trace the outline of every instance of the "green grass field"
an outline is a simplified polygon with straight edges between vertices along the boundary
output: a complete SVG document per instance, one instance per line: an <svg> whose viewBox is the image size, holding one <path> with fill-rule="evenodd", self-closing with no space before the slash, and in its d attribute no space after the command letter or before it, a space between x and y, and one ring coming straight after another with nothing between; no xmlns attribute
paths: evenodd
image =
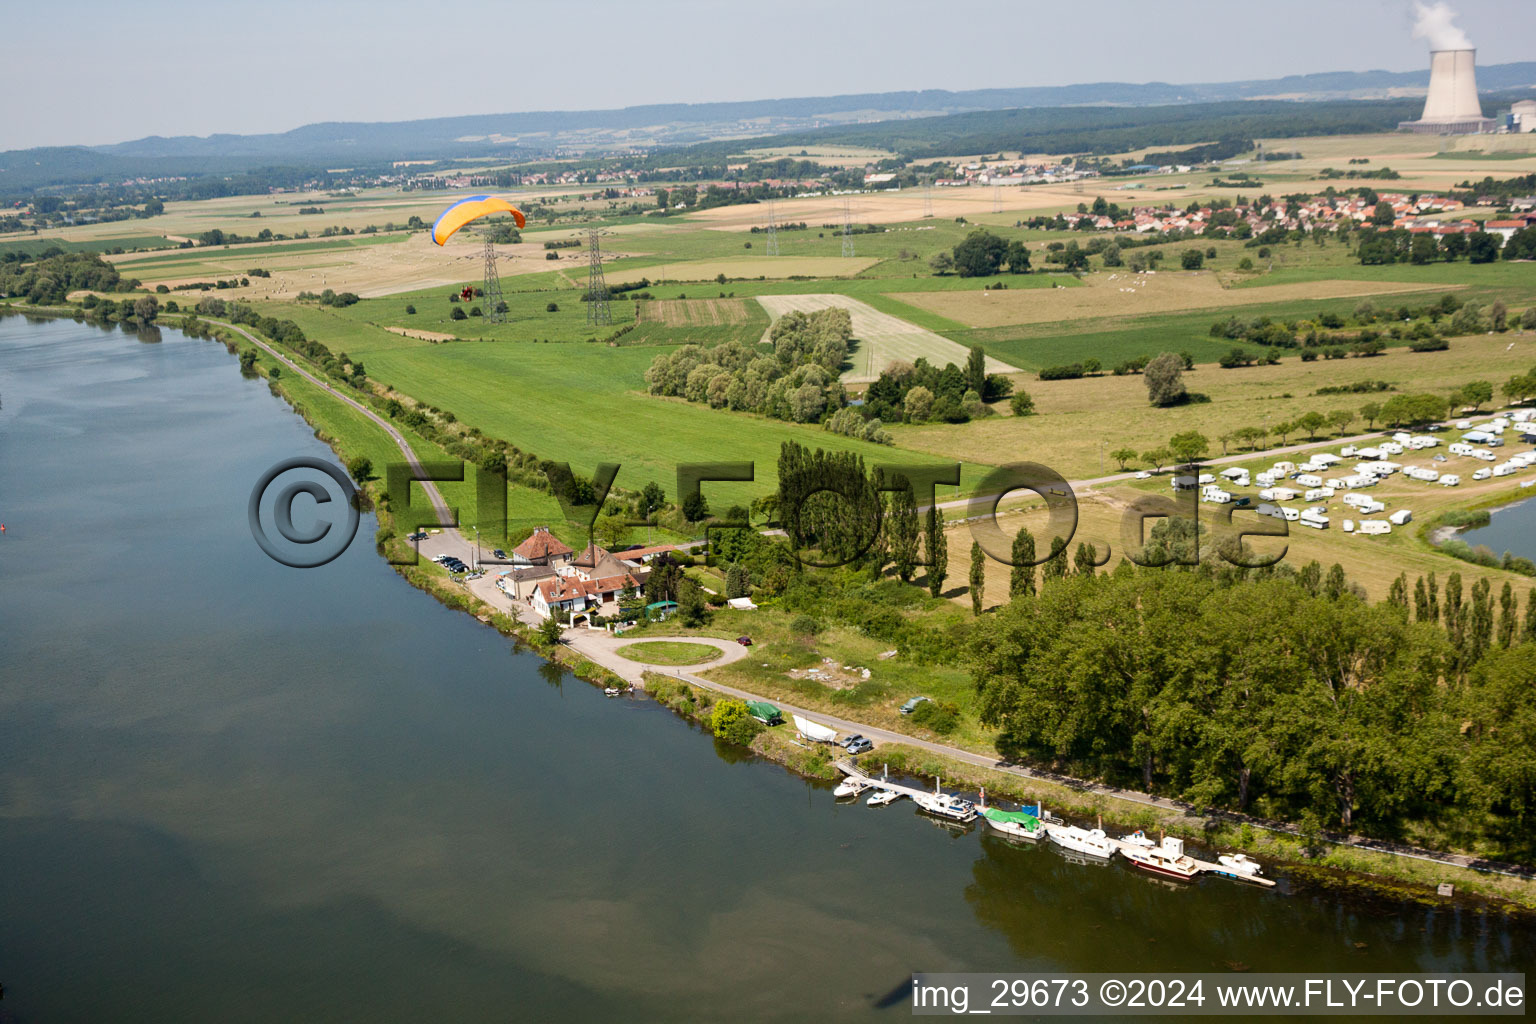
<svg viewBox="0 0 1536 1024"><path fill-rule="evenodd" d="M716 647L705 644L671 641L642 641L620 647L616 653L633 661L649 664L674 666L695 665L719 659L722 655Z"/></svg>
<svg viewBox="0 0 1536 1024"><path fill-rule="evenodd" d="M673 496L679 464L750 460L755 466L755 482L705 484L705 495L717 509L769 493L776 487L776 465L781 443L792 440L813 448L856 451L872 464L932 464L951 460L857 441L817 428L745 414L723 412L679 400L655 398L644 393L643 373L658 352L656 347L613 347L575 343L428 343L402 337L346 315L364 304L337 313L316 307L269 306L272 315L293 317L311 337L364 362L370 377L431 405L453 412L460 422L478 427L492 437L504 438L544 458L570 462L574 470L590 476L599 462L620 462L619 486L636 489L653 479ZM979 478L980 467L965 466L962 490Z"/></svg>

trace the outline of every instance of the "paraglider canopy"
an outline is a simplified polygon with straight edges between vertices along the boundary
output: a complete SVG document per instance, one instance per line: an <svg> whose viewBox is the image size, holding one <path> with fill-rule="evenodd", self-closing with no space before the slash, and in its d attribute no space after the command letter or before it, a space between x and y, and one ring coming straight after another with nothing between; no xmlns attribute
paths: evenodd
<svg viewBox="0 0 1536 1024"><path fill-rule="evenodd" d="M432 241L441 247L458 230L469 222L497 212L506 212L512 215L518 228L526 227L526 216L508 201L491 195L477 195L464 198L452 204L442 212L434 223L431 232Z"/></svg>

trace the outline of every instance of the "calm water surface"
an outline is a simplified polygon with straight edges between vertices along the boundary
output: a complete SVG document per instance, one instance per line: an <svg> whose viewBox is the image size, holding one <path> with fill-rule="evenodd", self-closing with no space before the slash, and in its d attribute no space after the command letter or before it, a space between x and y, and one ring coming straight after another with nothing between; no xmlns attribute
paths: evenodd
<svg viewBox="0 0 1536 1024"><path fill-rule="evenodd" d="M1536 561L1536 494L1509 506L1493 510L1489 525L1473 530L1462 531L1456 536L1473 546L1485 545L1500 557L1506 552Z"/></svg>
<svg viewBox="0 0 1536 1024"><path fill-rule="evenodd" d="M1049 848L1021 848L975 833L959 836L895 807L836 806L828 790L729 750L652 703L606 698L406 585L372 551L369 516L350 552L321 570L293 570L269 561L252 542L243 508L256 477L280 458L330 454L263 382L244 380L223 347L166 331L156 344L116 330L11 317L0 325L0 789L0 1021L898 1019L910 1012L900 997L912 970L1198 970L1245 964L1257 970L1524 969L1536 934L1492 915L1345 899L1326 891L1263 892L1216 880L1174 889L1123 868L1074 865Z"/></svg>

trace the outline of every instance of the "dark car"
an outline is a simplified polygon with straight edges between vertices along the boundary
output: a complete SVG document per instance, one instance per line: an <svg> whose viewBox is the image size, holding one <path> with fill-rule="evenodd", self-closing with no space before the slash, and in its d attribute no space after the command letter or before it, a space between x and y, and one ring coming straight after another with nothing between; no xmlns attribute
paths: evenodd
<svg viewBox="0 0 1536 1024"><path fill-rule="evenodd" d="M931 698L924 696L916 696L906 702L898 709L901 714L906 715L911 714L922 703L930 701Z"/></svg>
<svg viewBox="0 0 1536 1024"><path fill-rule="evenodd" d="M500 560L506 559L506 553L500 549L493 550L493 557Z"/></svg>
<svg viewBox="0 0 1536 1024"><path fill-rule="evenodd" d="M420 531L409 534L407 539L414 542L418 542L427 539L428 535L425 531Z"/></svg>
<svg viewBox="0 0 1536 1024"><path fill-rule="evenodd" d="M744 647L749 647L753 645L753 642L750 636L744 636L740 636L735 640L738 644Z"/></svg>
<svg viewBox="0 0 1536 1024"><path fill-rule="evenodd" d="M849 740L846 744L846 750L851 754L856 755L868 752L873 749L873 745L871 741L860 736Z"/></svg>

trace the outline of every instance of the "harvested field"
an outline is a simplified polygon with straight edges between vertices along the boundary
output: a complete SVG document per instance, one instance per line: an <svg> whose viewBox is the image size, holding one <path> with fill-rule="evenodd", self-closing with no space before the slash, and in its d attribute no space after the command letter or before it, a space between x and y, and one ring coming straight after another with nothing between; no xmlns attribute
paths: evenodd
<svg viewBox="0 0 1536 1024"><path fill-rule="evenodd" d="M1150 272L1142 275L1120 272L1085 277L1084 287L1020 291L938 291L893 293L890 297L976 328L1073 320L1079 318L1162 313L1301 300L1314 300L1445 289L1447 285L1341 280L1237 289L1225 288L1213 272Z"/></svg>
<svg viewBox="0 0 1536 1024"><path fill-rule="evenodd" d="M758 296L758 300L775 320L791 311L811 312L832 307L847 309L852 317L853 334L858 343L853 355L854 367L840 375L844 383L870 383L893 361L914 362L920 356L939 368L950 362L963 366L969 354L967 348L938 334L891 315L880 312L862 301L840 294ZM986 361L987 372L1014 373L1018 369L989 356Z"/></svg>
<svg viewBox="0 0 1536 1024"><path fill-rule="evenodd" d="M923 192L920 188L861 194L850 199L851 215L854 224L882 224L923 220L924 216ZM997 188L997 202L1005 212L1014 213L1025 211L1073 209L1091 195L1064 185L1038 185L1030 186L1004 186ZM933 221L944 221L963 215L974 222L978 215L994 213L994 189L989 186L932 188ZM824 196L779 200L773 208L780 223L805 221L814 228L822 224L842 224L843 196ZM739 230L766 223L766 210L762 204L714 207L688 216L688 222L717 230Z"/></svg>
<svg viewBox="0 0 1536 1024"><path fill-rule="evenodd" d="M746 322L749 318L745 299L704 299L700 300L665 300L640 302L636 307L638 322L655 322L675 327L699 327L716 326Z"/></svg>
<svg viewBox="0 0 1536 1024"><path fill-rule="evenodd" d="M385 330L405 337L432 342L456 341L456 336L452 334L392 326L387 326Z"/></svg>
<svg viewBox="0 0 1536 1024"><path fill-rule="evenodd" d="M627 284L643 280L676 282L704 282L710 287L716 287L715 279L722 273L728 278L747 279L762 277L769 279L783 279L791 277L820 278L852 277L879 262L878 258L809 257L761 257L745 256L669 262L638 268L607 270L604 275L609 284Z"/></svg>

